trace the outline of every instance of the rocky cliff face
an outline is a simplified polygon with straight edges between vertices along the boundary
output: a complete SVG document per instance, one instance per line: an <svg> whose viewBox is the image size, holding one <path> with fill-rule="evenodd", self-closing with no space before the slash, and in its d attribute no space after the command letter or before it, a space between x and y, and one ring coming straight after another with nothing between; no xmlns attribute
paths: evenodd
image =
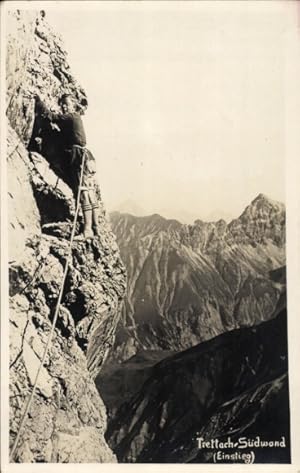
<svg viewBox="0 0 300 473"><path fill-rule="evenodd" d="M254 327L233 330L183 352L170 356L148 369L148 376L143 380L139 377L141 383L138 392L120 405L108 428L107 439L114 449L120 462L165 463L240 463L247 462L245 455L254 454L252 461L259 463L288 463L290 459L289 430L289 399L288 395L286 315L283 298L278 305L272 319ZM261 440L271 442L282 440L281 446L264 448L258 446L238 447L239 439L256 439L258 435ZM225 449L215 447L199 448L198 438L205 442L214 441L228 442L228 437L235 446ZM224 454L234 456L225 458ZM213 456L219 452L220 457Z"/></svg>
<svg viewBox="0 0 300 473"><path fill-rule="evenodd" d="M245 210L239 218L228 224L224 221L206 223L198 220L192 225L183 225L175 220L167 220L157 215L146 217L134 217L130 215L115 213L111 215L112 224L128 274L128 282L126 302L118 329L115 349L112 356L119 359L128 359L140 350L182 350L226 331L243 326L249 326L271 318L283 288L282 283L273 281L269 272L285 264L285 212L283 204L275 202L260 194Z"/></svg>
<svg viewBox="0 0 300 473"><path fill-rule="evenodd" d="M55 149L55 137L44 141L42 154L28 152L37 124L35 119L33 94L38 93L51 108L56 109L58 96L69 91L76 97L79 110L83 110L87 103L85 94L72 75L62 43L47 23L44 12L16 12L8 14L7 95L8 143L7 154L10 305L10 435L12 444L18 430L26 399L31 390L50 329L66 261L75 203L72 192L67 183L69 178L59 166L59 150ZM102 436L106 428L106 410L93 382L113 342L126 282L125 271L114 236L107 221L105 212L99 193L101 236L91 241L79 241L74 244L57 324L52 343L38 381L36 394L17 449L15 462L115 462L115 457Z"/></svg>

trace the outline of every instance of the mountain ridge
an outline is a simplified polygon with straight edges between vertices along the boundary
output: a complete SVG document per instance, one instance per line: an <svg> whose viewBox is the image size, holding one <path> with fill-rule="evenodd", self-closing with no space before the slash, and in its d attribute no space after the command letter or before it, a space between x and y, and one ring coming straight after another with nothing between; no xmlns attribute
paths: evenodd
<svg viewBox="0 0 300 473"><path fill-rule="evenodd" d="M246 327L222 334L187 350L167 357L153 366L135 394L131 398L124 400L110 421L107 436L108 442L114 449L120 462L213 463L213 449L205 451L197 448L197 437L207 441L214 439L225 440L230 436L234 442L240 437L255 438L257 435L266 440L285 439L285 448L281 450L275 448L262 451L254 447L255 463L286 463L290 462L289 443L289 403L287 381L287 353L286 314L284 303L279 303L273 315L273 318L254 327ZM240 459L231 462L244 462Z"/></svg>
<svg viewBox="0 0 300 473"><path fill-rule="evenodd" d="M272 315L284 284L276 284L270 277L270 271L275 270L285 265L285 212L284 205L270 199L263 194L259 194L245 209L238 218L227 224L224 220L213 222L203 222L197 219L194 225L181 224L178 220L164 218L157 214L144 217L136 217L127 214L115 213L110 215L113 230L116 235L128 276L127 295L117 332L115 350L110 356L125 360L140 349L182 350L190 346L227 330L260 322Z"/></svg>
<svg viewBox="0 0 300 473"><path fill-rule="evenodd" d="M122 216L120 215L126 216L131 219L131 218L138 219L150 220L154 217L158 217L162 220L168 222L175 222L181 225L191 226L196 224L197 222L210 224L224 223L228 226L231 222L240 218L248 207L254 206L258 203L262 204L263 203L270 205L278 206L283 209L285 207L284 203L278 200L270 198L267 194L259 193L256 197L252 199L242 212L236 217L231 218L228 222L223 218L218 218L214 220L198 218L195 219L193 223L184 223L179 220L181 219L166 217L160 213L156 212L142 215L137 215L132 212L115 209L109 212L113 219L117 215Z"/></svg>

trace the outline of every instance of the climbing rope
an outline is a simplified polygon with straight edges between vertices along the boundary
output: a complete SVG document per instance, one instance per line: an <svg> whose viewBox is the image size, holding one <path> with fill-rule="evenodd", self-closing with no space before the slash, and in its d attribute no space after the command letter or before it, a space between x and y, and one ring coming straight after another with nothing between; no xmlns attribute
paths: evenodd
<svg viewBox="0 0 300 473"><path fill-rule="evenodd" d="M13 462L14 458L15 452L17 448L21 433L26 421L26 417L29 412L33 398L36 389L39 376L41 370L45 361L48 351L50 347L59 312L66 278L69 265L72 254L72 247L75 234L78 215L80 203L80 196L82 184L85 160L86 151L84 148L82 159L80 178L80 183L77 196L76 209L74 218L68 253L65 265L61 286L56 306L51 328L42 357L36 375L32 390L27 402L24 412L22 416L18 431L11 450L10 455L10 461Z"/></svg>

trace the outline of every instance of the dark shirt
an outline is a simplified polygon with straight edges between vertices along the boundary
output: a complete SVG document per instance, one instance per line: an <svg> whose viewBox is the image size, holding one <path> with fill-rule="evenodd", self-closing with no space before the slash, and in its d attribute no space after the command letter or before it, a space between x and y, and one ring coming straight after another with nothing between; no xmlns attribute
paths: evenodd
<svg viewBox="0 0 300 473"><path fill-rule="evenodd" d="M51 112L41 100L38 97L36 100L36 105L41 114L42 118L48 118L52 122L58 125L61 133L65 149L70 149L74 145L86 146L86 138L84 129L81 117L78 113L59 114Z"/></svg>

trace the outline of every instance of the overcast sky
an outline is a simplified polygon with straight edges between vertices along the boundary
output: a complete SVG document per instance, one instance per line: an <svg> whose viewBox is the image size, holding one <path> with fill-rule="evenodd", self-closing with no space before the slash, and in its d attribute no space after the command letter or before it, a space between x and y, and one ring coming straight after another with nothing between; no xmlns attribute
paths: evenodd
<svg viewBox="0 0 300 473"><path fill-rule="evenodd" d="M104 201L109 210L121 209L142 214L159 213L164 216L191 223L195 218L212 219L237 217L251 200L261 192L276 200L285 201L284 184L284 99L285 33L288 27L289 10L285 2L246 2L157 2L121 2L97 3L97 9L65 10L63 4L56 5L55 10L46 7L46 18L60 33L64 40L73 72L88 94L89 108L84 118L88 143L98 162L99 179Z"/></svg>

